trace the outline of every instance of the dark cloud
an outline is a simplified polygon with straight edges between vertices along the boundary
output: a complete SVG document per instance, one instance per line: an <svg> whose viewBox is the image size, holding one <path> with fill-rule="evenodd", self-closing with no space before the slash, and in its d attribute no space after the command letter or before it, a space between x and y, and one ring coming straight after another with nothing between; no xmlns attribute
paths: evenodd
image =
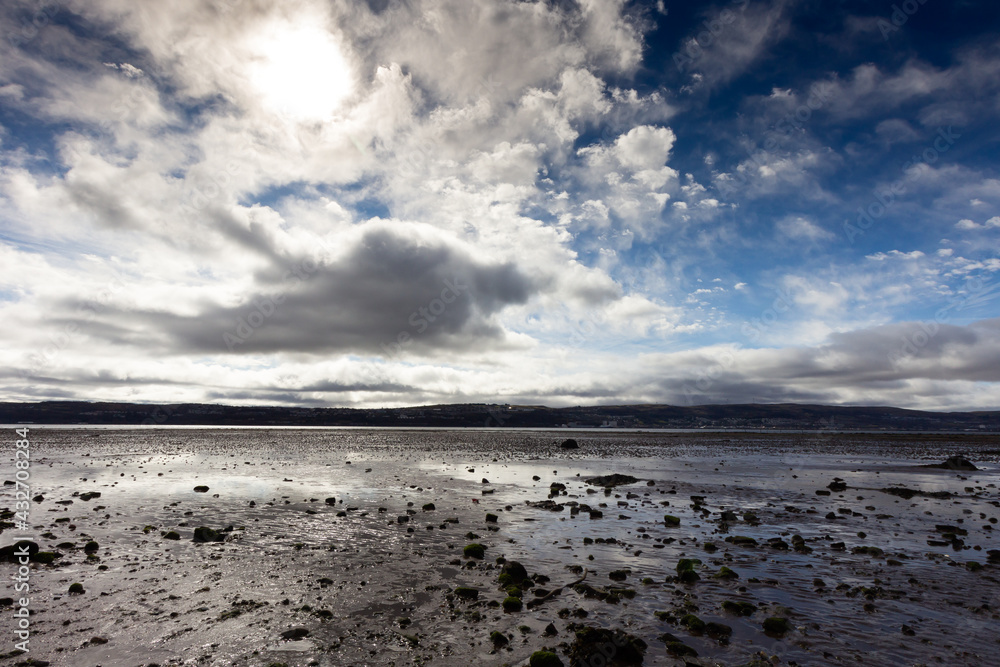
<svg viewBox="0 0 1000 667"><path fill-rule="evenodd" d="M234 308L208 303L194 316L179 315L163 309L107 310L91 321L77 323L86 334L101 338L110 334L116 342L156 344L176 353L357 353L396 357L411 351L459 350L504 346L506 333L493 317L508 305L525 303L543 284L511 263L493 263L476 258L468 247L444 240L443 236L413 225L379 223L370 225L336 261L317 262L305 257L286 266L277 265L256 275L261 290Z"/></svg>

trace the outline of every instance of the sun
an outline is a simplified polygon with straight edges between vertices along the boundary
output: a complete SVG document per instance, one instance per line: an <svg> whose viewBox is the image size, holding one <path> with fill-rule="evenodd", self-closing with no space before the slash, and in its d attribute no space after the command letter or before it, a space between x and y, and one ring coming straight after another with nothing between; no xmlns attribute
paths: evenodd
<svg viewBox="0 0 1000 667"><path fill-rule="evenodd" d="M249 79L262 104L270 111L299 120L322 120L329 117L353 90L353 82L350 67L333 35L315 23L292 23L284 21L268 24L256 37L251 45L254 55L250 63Z"/></svg>

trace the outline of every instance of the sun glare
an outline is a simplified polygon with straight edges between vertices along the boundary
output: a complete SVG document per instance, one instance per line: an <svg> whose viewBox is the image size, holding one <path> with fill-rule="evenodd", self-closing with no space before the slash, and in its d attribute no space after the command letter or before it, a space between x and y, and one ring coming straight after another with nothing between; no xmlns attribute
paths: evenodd
<svg viewBox="0 0 1000 667"><path fill-rule="evenodd" d="M322 120L330 115L352 91L352 80L349 66L333 36L319 26L283 23L270 25L251 45L257 56L251 63L250 79L268 110L300 120Z"/></svg>

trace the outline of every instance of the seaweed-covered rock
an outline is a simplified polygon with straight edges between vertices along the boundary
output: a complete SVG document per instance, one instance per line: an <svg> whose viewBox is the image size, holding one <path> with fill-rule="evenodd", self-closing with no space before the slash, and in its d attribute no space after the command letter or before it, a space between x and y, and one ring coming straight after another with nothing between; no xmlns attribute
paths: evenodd
<svg viewBox="0 0 1000 667"><path fill-rule="evenodd" d="M81 583L74 583L69 586L68 592L71 594L82 594L86 591Z"/></svg>
<svg viewBox="0 0 1000 667"><path fill-rule="evenodd" d="M463 551L463 555L467 558L484 559L486 546L477 543L473 543L466 546Z"/></svg>
<svg viewBox="0 0 1000 667"><path fill-rule="evenodd" d="M710 622L705 624L704 633L708 636L717 640L723 641L727 640L731 636L733 631L731 627L727 625L715 622Z"/></svg>
<svg viewBox="0 0 1000 667"><path fill-rule="evenodd" d="M695 615L689 613L681 617L680 623L689 629L694 634L700 634L704 632L706 627L706 623Z"/></svg>
<svg viewBox="0 0 1000 667"><path fill-rule="evenodd" d="M202 526L195 529L193 536L193 542L200 543L219 542L224 541L225 535L211 528Z"/></svg>
<svg viewBox="0 0 1000 667"><path fill-rule="evenodd" d="M667 527L676 527L680 525L680 520L678 517L671 515L664 515L664 522Z"/></svg>
<svg viewBox="0 0 1000 667"><path fill-rule="evenodd" d="M162 534L163 539L172 540L180 540L180 534L175 531L167 531Z"/></svg>
<svg viewBox="0 0 1000 667"><path fill-rule="evenodd" d="M528 573L522 564L517 561L506 561L503 565L499 578L500 584L505 587L511 585L521 585L524 581L528 579Z"/></svg>
<svg viewBox="0 0 1000 667"><path fill-rule="evenodd" d="M729 580L738 579L739 575L733 570L726 566L721 566L720 569L713 577L719 579Z"/></svg>
<svg viewBox="0 0 1000 667"><path fill-rule="evenodd" d="M521 611L523 604L520 598L512 596L507 596L502 603L502 607L505 612L512 613Z"/></svg>
<svg viewBox="0 0 1000 667"><path fill-rule="evenodd" d="M755 605L748 602L736 600L725 600L721 606L726 612L737 615L747 616L751 616L757 609Z"/></svg>
<svg viewBox="0 0 1000 667"><path fill-rule="evenodd" d="M32 561L41 564L51 564L53 563L62 556L58 552L40 551L31 558Z"/></svg>
<svg viewBox="0 0 1000 667"><path fill-rule="evenodd" d="M763 621L763 628L766 634L777 636L781 636L788 632L791 628L791 624L787 619L780 617L769 617Z"/></svg>
<svg viewBox="0 0 1000 667"><path fill-rule="evenodd" d="M672 639L668 641L665 641L666 649L673 656L682 658L685 657L697 657L697 653L694 649L675 638L671 635L667 634L666 637L671 637Z"/></svg>
<svg viewBox="0 0 1000 667"><path fill-rule="evenodd" d="M495 649L499 649L508 645L509 641L506 635L499 631L493 631L490 635L490 639Z"/></svg>
<svg viewBox="0 0 1000 667"><path fill-rule="evenodd" d="M647 644L641 639L618 629L605 629L571 623L568 628L575 633L575 638L569 649L570 667L589 667L596 664L602 664L611 667L629 667L643 664Z"/></svg>
<svg viewBox="0 0 1000 667"><path fill-rule="evenodd" d="M597 486L610 487L633 484L640 481L633 476L615 473L610 475L591 477L584 480L586 483Z"/></svg>
<svg viewBox="0 0 1000 667"><path fill-rule="evenodd" d="M955 455L950 457L941 463L924 465L919 467L928 468L932 468L962 471L978 471L979 469L973 463L963 456L959 455Z"/></svg>
<svg viewBox="0 0 1000 667"><path fill-rule="evenodd" d="M555 653L549 651L542 650L533 652L529 659L529 667L563 667L563 663Z"/></svg>

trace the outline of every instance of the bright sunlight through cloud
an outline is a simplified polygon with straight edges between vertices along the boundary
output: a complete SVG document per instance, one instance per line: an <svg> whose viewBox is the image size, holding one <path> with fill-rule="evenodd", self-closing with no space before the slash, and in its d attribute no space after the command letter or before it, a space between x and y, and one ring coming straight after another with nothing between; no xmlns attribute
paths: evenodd
<svg viewBox="0 0 1000 667"><path fill-rule="evenodd" d="M299 120L321 120L328 117L352 91L353 85L350 68L333 36L322 27L300 23L270 23L252 45L253 51L258 55L251 64L250 80L261 96L266 107L272 111Z"/></svg>

